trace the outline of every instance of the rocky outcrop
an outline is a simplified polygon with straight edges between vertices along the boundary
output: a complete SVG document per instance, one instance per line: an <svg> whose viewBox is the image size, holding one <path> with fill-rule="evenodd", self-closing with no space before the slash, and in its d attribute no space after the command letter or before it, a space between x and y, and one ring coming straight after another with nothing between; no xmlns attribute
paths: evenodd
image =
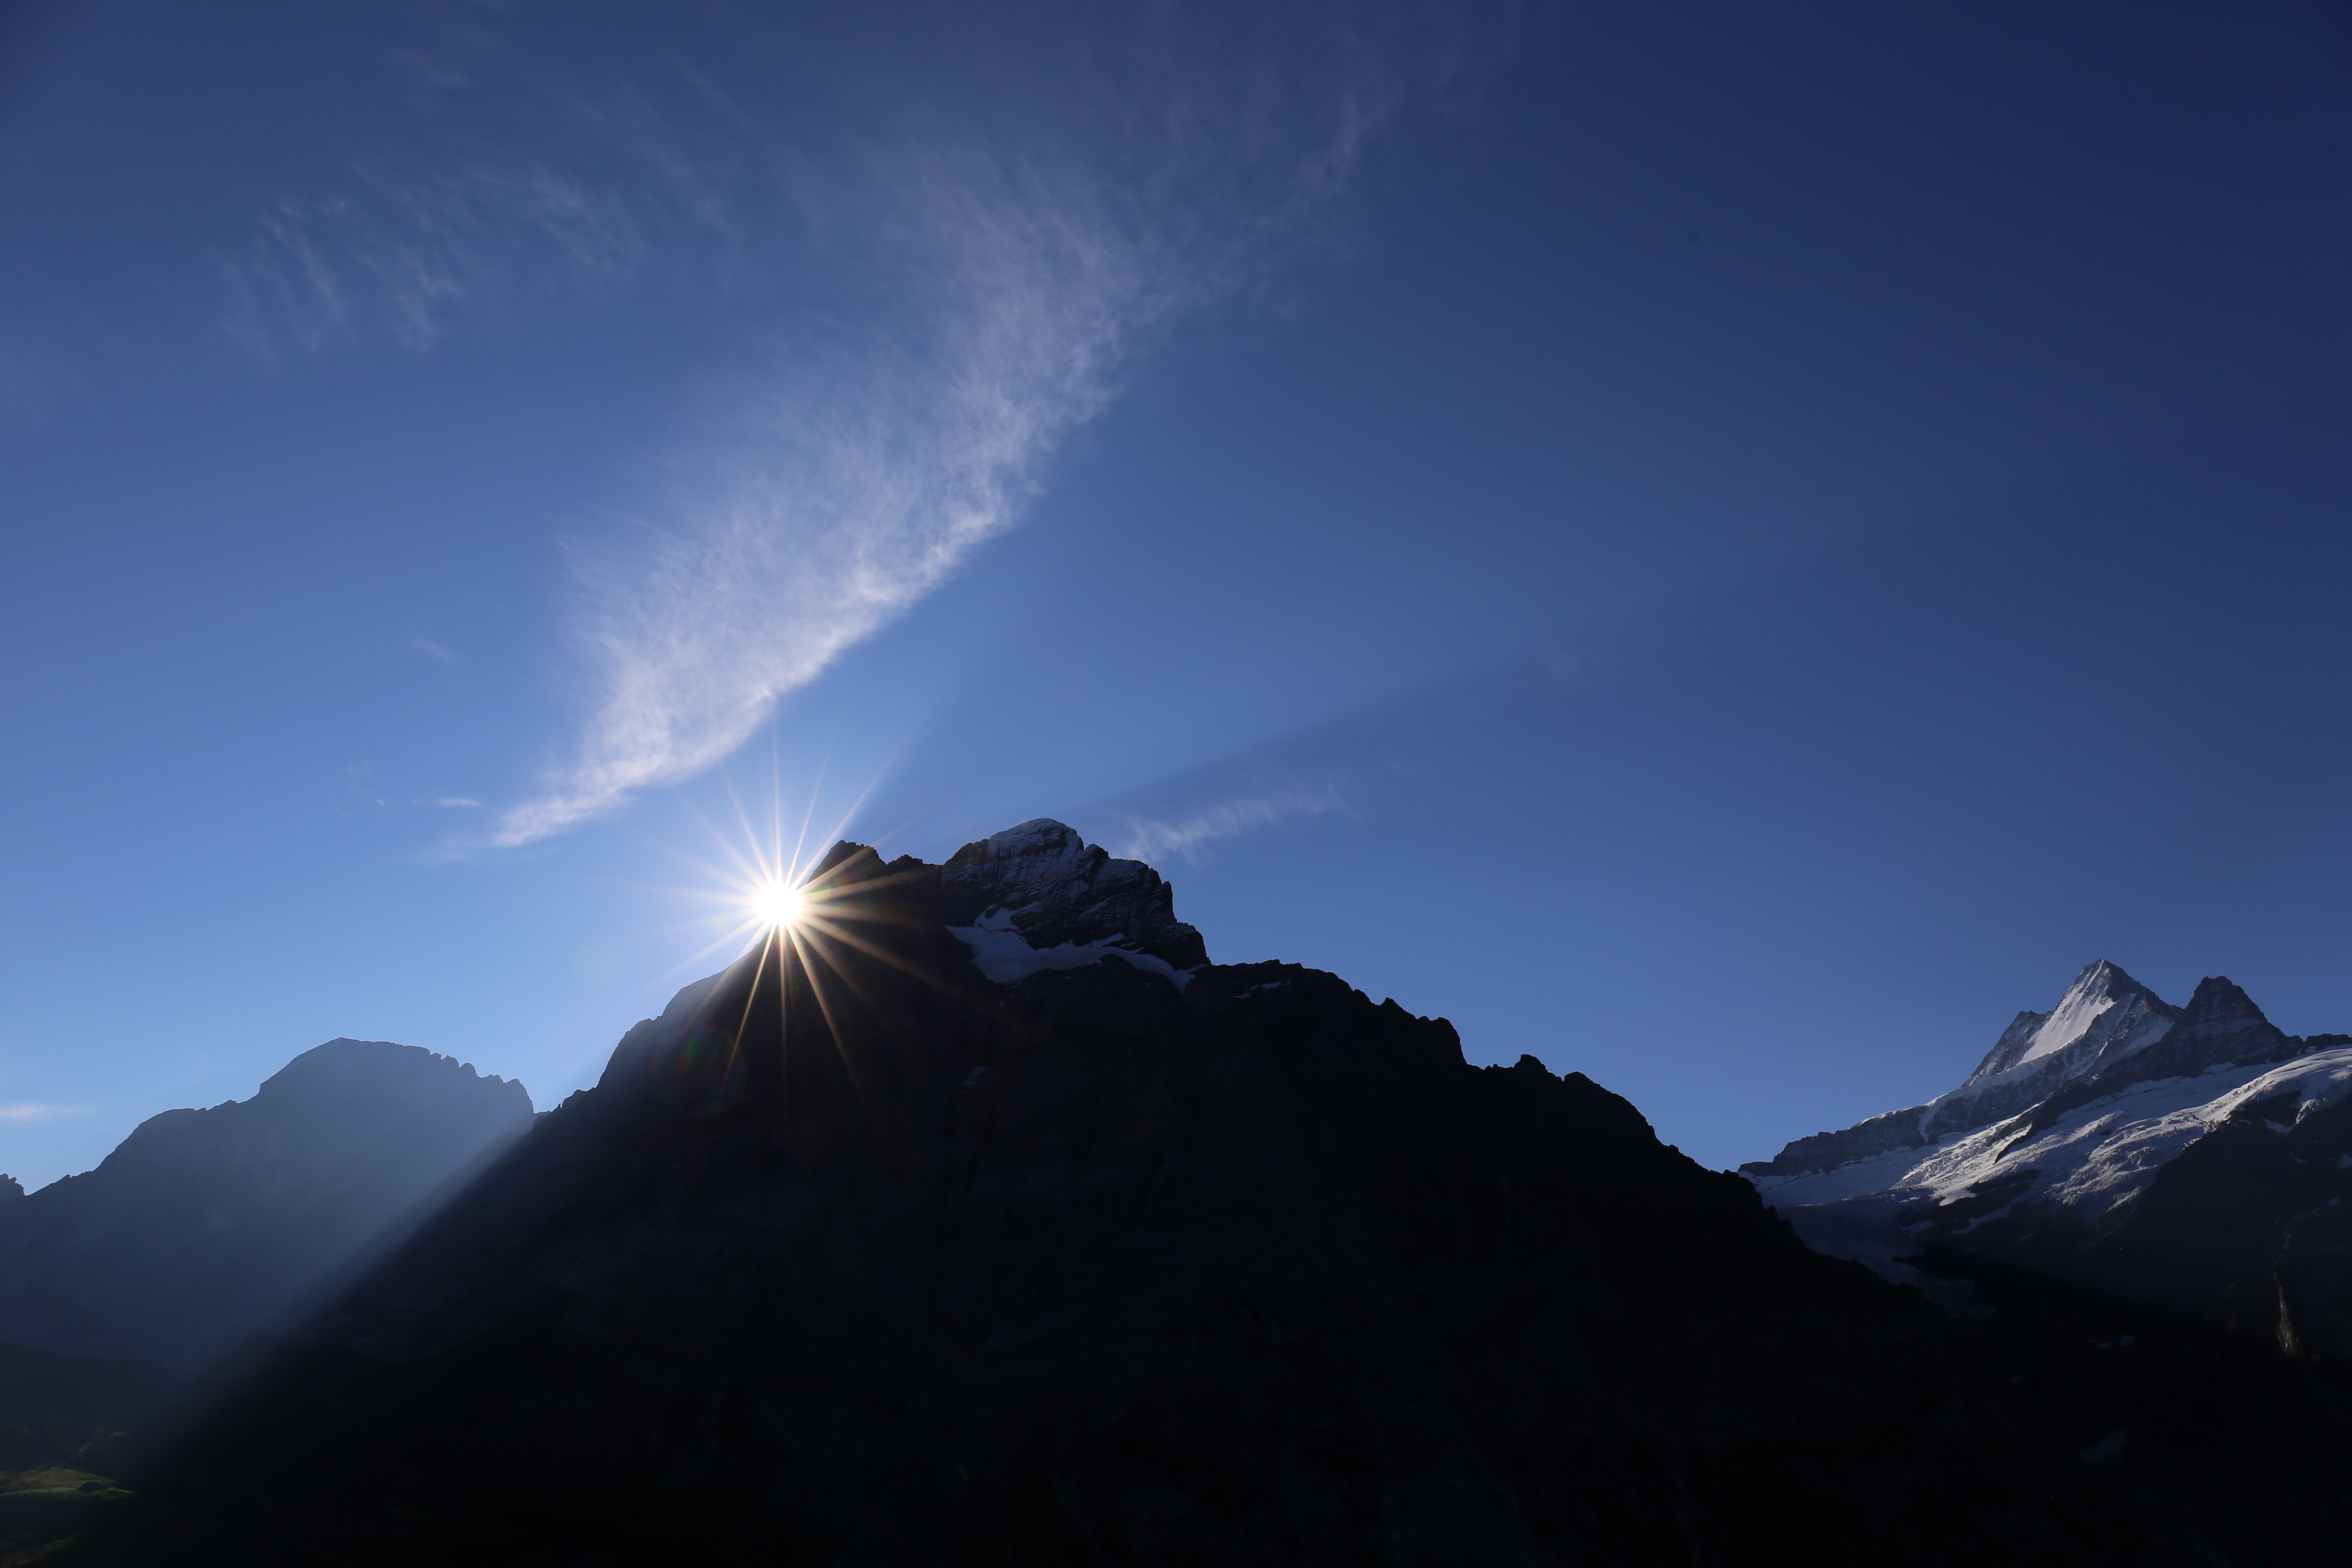
<svg viewBox="0 0 2352 1568"><path fill-rule="evenodd" d="M1930 1107L1920 1105L1882 1113L1843 1130L1822 1131L1790 1141L1771 1161L1748 1163L1739 1167L1741 1173L1752 1179L1785 1179L1832 1170L1890 1152L1917 1149L1929 1142L1921 1127Z"/></svg>
<svg viewBox="0 0 2352 1568"><path fill-rule="evenodd" d="M520 1135L533 1112L521 1084L478 1075L470 1064L389 1042L336 1039L297 1057L247 1100L164 1112L141 1124L98 1168L0 1204L0 1341L83 1357L128 1358L188 1366L289 1317L395 1237L418 1205Z"/></svg>
<svg viewBox="0 0 2352 1568"><path fill-rule="evenodd" d="M939 912L947 926L971 928L997 914L1032 947L1045 950L1064 944L1088 945L1120 941L1182 972L1208 963L1200 931L1173 915L1173 888L1142 862L1114 858L1058 821L1036 818L962 847L941 867L938 880Z"/></svg>
<svg viewBox="0 0 2352 1568"><path fill-rule="evenodd" d="M2222 975L2202 979L2175 1028L2137 1057L2100 1068L2105 1082L2118 1083L2200 1072L2221 1064L2246 1065L2282 1061L2301 1053L2306 1042L2287 1035L2268 1020L2243 990Z"/></svg>

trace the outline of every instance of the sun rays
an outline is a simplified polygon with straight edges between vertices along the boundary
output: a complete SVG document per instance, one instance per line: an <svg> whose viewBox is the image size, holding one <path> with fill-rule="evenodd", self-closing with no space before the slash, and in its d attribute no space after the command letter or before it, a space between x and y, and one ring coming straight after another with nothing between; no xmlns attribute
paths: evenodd
<svg viewBox="0 0 2352 1568"><path fill-rule="evenodd" d="M733 824L701 819L718 855L715 859L689 855L684 858L696 875L692 884L663 889L707 910L691 921L709 932L712 939L679 962L670 972L672 978L720 955L741 955L757 941L792 947L824 927L837 924L849 914L833 868L821 874L817 868L824 848L840 837L865 799L862 791L828 831L812 833L824 779L821 772L812 786L798 826L788 834L781 784L772 784L764 822L757 819L730 779L727 789Z"/></svg>
<svg viewBox="0 0 2352 1568"><path fill-rule="evenodd" d="M691 868L690 880L658 890L700 910L688 923L710 938L669 971L673 982L714 963L739 966L741 1011L707 1019L709 1054L698 1068L688 1069L681 1057L673 1067L719 1086L696 1102L713 1112L760 1080L769 1083L780 1115L789 1060L808 1048L836 1057L858 1099L866 1095L855 1040L871 1031L865 1021L892 1009L888 993L901 978L944 989L943 978L908 947L905 933L884 931L914 917L895 891L908 869L888 870L870 848L827 861L866 798L862 791L827 830L815 816L824 781L820 771L796 825L788 820L780 783L769 784L769 800L750 809L730 779L726 785L734 820L701 818L711 849L681 857ZM770 1051L777 1053L774 1067L759 1066Z"/></svg>

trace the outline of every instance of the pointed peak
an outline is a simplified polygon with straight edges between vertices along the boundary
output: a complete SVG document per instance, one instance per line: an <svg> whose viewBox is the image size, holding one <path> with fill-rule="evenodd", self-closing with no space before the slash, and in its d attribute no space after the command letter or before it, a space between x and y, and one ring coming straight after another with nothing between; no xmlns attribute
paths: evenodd
<svg viewBox="0 0 2352 1568"><path fill-rule="evenodd" d="M2163 1005L2154 992L2110 961L2101 958L2084 966L2070 987L2068 994L2100 995L2117 997L2129 994L2139 994Z"/></svg>
<svg viewBox="0 0 2352 1568"><path fill-rule="evenodd" d="M2209 1028L2220 1024L2234 1027L2270 1023L2248 994L2226 976L2210 976L2201 979L2183 1014L2184 1020Z"/></svg>
<svg viewBox="0 0 2352 1568"><path fill-rule="evenodd" d="M882 865L878 854L869 846L845 839L837 842L825 853L810 873L811 879L829 874L863 858L873 861L875 869ZM861 865L844 874L846 879L863 879L864 875L871 875L872 871Z"/></svg>
<svg viewBox="0 0 2352 1568"><path fill-rule="evenodd" d="M2302 1044L2273 1025L2241 988L2222 975L2202 979L2187 1007L2179 1011L2175 1026L2143 1058L2103 1069L2102 1078L2124 1074L2114 1081L2136 1081L2161 1076L2193 1075L2226 1064L2246 1065L2287 1059L2302 1048Z"/></svg>
<svg viewBox="0 0 2352 1568"><path fill-rule="evenodd" d="M2091 1071L2095 1062L2137 1051L2162 1036L2180 1012L2108 960L2097 959L2084 967L2050 1013L2020 1012L1961 1089L1971 1089L2040 1064L2053 1064L2035 1070L2069 1078Z"/></svg>

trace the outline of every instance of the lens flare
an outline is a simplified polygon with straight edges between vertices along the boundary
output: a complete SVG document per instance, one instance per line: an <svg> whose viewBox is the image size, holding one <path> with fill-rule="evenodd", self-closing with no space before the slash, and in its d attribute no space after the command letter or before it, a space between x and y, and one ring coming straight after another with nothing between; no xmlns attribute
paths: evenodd
<svg viewBox="0 0 2352 1568"><path fill-rule="evenodd" d="M801 918L805 906L804 896L800 889L780 880L773 880L763 883L755 889L751 900L751 911L756 921L772 928L792 926Z"/></svg>

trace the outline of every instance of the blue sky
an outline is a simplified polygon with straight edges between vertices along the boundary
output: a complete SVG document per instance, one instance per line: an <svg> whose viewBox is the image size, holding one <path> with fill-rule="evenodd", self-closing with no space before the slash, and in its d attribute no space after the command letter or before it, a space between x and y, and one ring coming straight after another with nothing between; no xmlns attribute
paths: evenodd
<svg viewBox="0 0 2352 1568"><path fill-rule="evenodd" d="M928 858L1034 815L1160 865L1217 960L1294 959L1458 1024L1474 1061L1536 1056L1628 1094L1668 1140L1717 1166L1951 1087L2010 1020L2104 956L2174 999L2225 972L2292 1032L2352 1028L2346 699L2352 25L2318 5L1590 7L567 5L115 4L19 5L0 23L0 514L6 547L0 857L0 1165L36 1184L90 1165L147 1114L242 1096L295 1053L339 1034L420 1044L524 1081L542 1107L593 1079L618 1034L722 957L739 802Z"/></svg>

